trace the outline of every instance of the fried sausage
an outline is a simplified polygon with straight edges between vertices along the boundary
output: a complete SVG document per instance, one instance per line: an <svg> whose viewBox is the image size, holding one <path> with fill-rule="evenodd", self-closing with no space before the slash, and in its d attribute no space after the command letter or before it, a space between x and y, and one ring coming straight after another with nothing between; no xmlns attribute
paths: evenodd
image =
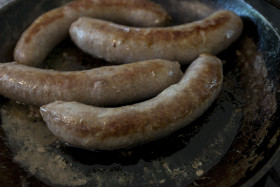
<svg viewBox="0 0 280 187"><path fill-rule="evenodd" d="M230 45L238 38L241 33L243 24L241 18L233 12L222 10L214 13L208 17L202 20L194 22L176 26L156 28L146 28L130 27L112 23L111 22L88 18L81 18L72 24L70 30L70 36L76 45L85 52L95 57L104 59L111 62L122 63L129 63L135 61L153 59L157 58L178 61L183 64L189 63L196 58L201 52L208 52L213 54L217 54L228 47Z"/></svg>
<svg viewBox="0 0 280 187"><path fill-rule="evenodd" d="M36 106L41 106L59 100L72 101L76 101L92 105L100 106L119 105L142 100L155 96L167 87L178 82L183 75L178 62L174 62L163 60L151 60L122 65L112 66L106 66L89 70L64 72L36 68L16 63L4 63L0 64L0 94L8 98L24 103Z"/></svg>
<svg viewBox="0 0 280 187"><path fill-rule="evenodd" d="M72 22L82 16L86 16L104 19L124 24L142 26L160 26L170 19L170 18L164 9L159 5L146 0L78 0L49 11L38 17L22 35L17 44L14 53L14 58L16 62L31 66L38 66L52 49L64 39L68 36L68 31Z"/></svg>
<svg viewBox="0 0 280 187"><path fill-rule="evenodd" d="M217 58L208 54L202 54L189 66L180 82L169 87L152 99L136 104L113 108L106 108L90 106L76 102L70 102L58 101L41 107L40 111L43 118L51 132L65 142L74 146L90 149L100 149L105 150L116 149L135 145L160 138L169 134L189 124L202 114L211 104L217 97L222 87L223 75L221 61Z"/></svg>

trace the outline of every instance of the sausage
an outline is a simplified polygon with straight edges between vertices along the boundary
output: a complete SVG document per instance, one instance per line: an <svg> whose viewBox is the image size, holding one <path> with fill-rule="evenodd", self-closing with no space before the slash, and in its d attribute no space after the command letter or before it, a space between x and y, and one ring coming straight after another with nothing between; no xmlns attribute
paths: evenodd
<svg viewBox="0 0 280 187"><path fill-rule="evenodd" d="M233 43L241 34L243 25L241 18L233 12L222 10L214 13L208 17L202 20L181 25L167 27L151 28L147 28L131 27L100 20L87 18L82 17L72 24L70 28L70 34L71 38L76 45L85 52L93 56L93 57L102 58L108 61L118 63L129 63L135 61L159 58L174 61L178 61L183 64L187 64L194 60L200 53L205 52L217 54Z"/></svg>
<svg viewBox="0 0 280 187"><path fill-rule="evenodd" d="M76 101L92 105L100 106L104 106L125 104L142 100L155 96L167 87L178 82L183 75L178 62L174 62L163 60L151 60L122 65L110 66L106 66L89 70L63 72L51 70L46 70L15 63L4 63L0 64L0 94L10 99L31 105L40 106L59 100L72 101Z"/></svg>
<svg viewBox="0 0 280 187"><path fill-rule="evenodd" d="M202 114L211 104L217 97L222 87L223 73L221 61L217 57L207 54L201 54L188 68L181 80L177 83L167 88L154 98L136 104L123 106L114 108L106 108L90 106L76 102L71 102L57 101L41 107L40 112L49 129L52 133L63 141L71 145L88 149L107 150L127 147L154 140L167 135L189 124Z"/></svg>
<svg viewBox="0 0 280 187"><path fill-rule="evenodd" d="M31 66L39 66L40 64L51 50L64 39L68 36L68 31L72 22L82 16L86 16L104 19L124 24L142 26L160 26L166 23L170 18L164 9L159 5L147 0L77 0L61 7L48 11L36 19L31 25L21 36L14 51L14 59L19 63Z"/></svg>

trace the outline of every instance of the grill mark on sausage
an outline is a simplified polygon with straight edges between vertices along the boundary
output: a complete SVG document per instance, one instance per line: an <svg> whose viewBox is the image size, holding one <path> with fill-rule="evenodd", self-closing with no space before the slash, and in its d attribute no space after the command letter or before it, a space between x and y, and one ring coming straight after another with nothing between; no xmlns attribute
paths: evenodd
<svg viewBox="0 0 280 187"><path fill-rule="evenodd" d="M36 21L36 24L33 24L24 41L27 45L32 39L33 35L37 34L42 29L48 25L49 25L54 22L64 17L64 13L63 12L56 9L54 10L53 10L44 14L44 19L40 19Z"/></svg>
<svg viewBox="0 0 280 187"><path fill-rule="evenodd" d="M133 5L133 10L141 9L150 10L154 13L159 14L157 15L162 15L162 7L157 4L145 1L133 0L126 1L112 0L102 0L96 1L88 0L85 0L81 1L74 1L66 5L66 6L75 10L79 10L88 8L90 6L95 7L93 6L100 7L109 7L113 6L118 7L125 7ZM167 19L171 19L167 14L165 15L169 18Z"/></svg>
<svg viewBox="0 0 280 187"><path fill-rule="evenodd" d="M124 42L126 38L130 38L134 37L137 41L137 39L142 40L142 38L145 38L145 40L153 42L151 41L155 39L158 41L163 41L168 42L176 40L181 40L188 37L192 35L201 35L198 33L203 32L207 32L210 30L215 30L222 26L227 22L229 21L230 17L229 15L223 15L225 16L216 17L212 20L206 20L202 25L201 22L197 23L194 27L182 28L182 26L175 26L174 29L170 30L169 31L169 27L163 28L155 28L151 29L147 28L148 29L136 28L130 27L113 24L111 25L117 25L113 27L111 27L107 25L103 23L105 22L96 22L92 24L92 28L95 28L102 32L108 33L111 32L115 33L118 38L123 38ZM76 27L79 27L80 23L77 23Z"/></svg>

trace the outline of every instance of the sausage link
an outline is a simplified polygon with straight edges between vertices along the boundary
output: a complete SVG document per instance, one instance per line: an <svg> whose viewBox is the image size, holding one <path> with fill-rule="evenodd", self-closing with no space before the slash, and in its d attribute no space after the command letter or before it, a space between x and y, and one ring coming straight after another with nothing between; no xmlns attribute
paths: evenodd
<svg viewBox="0 0 280 187"><path fill-rule="evenodd" d="M16 62L31 66L38 66L45 58L52 49L64 39L68 36L69 28L72 22L83 16L93 17L113 21L124 24L142 26L160 26L167 22L170 18L164 9L159 5L147 0L77 0L60 7L49 11L38 17L22 35L17 44L14 53L14 58Z"/></svg>
<svg viewBox="0 0 280 187"><path fill-rule="evenodd" d="M180 82L169 87L152 99L136 104L113 108L109 108L95 107L75 102L70 102L58 101L41 107L40 111L43 118L51 132L65 142L74 146L90 149L98 149L107 150L128 147L163 137L189 124L202 114L211 104L217 97L222 87L223 75L221 61L217 58L208 54L202 54L189 66Z"/></svg>
<svg viewBox="0 0 280 187"><path fill-rule="evenodd" d="M160 58L174 61L178 61L183 64L189 63L199 56L199 54L203 52L208 52L212 54L216 54L227 48L230 45L239 37L242 31L243 23L239 16L234 13L229 11L222 10L214 13L208 17L202 20L194 22L176 26L156 28L138 28L120 25L105 21L88 18L81 18L72 24L70 30L70 36L76 45L85 52L95 57L102 58L108 61L118 63L129 63L135 61Z"/></svg>
<svg viewBox="0 0 280 187"><path fill-rule="evenodd" d="M155 96L167 87L178 82L181 78L183 74L180 68L180 64L176 62L172 62L164 60L151 60L116 66L106 66L89 70L81 71L64 72L40 69L16 63L4 63L0 64L0 94L8 98L24 103L36 106L41 106L59 100L72 101L76 101L92 105L100 106L117 105L138 101Z"/></svg>

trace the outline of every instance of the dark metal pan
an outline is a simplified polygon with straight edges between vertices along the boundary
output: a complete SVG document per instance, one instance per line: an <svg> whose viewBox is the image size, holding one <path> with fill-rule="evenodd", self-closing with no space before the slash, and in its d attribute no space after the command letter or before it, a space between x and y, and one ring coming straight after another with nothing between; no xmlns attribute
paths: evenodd
<svg viewBox="0 0 280 187"><path fill-rule="evenodd" d="M91 186L229 186L252 185L264 174L280 154L280 111L279 107L280 95L280 38L279 34L272 24L259 12L243 0L167 0L163 1L155 0L165 7L173 18L173 25L200 19L218 9L230 9L242 17L245 27L241 37L228 49L218 55L224 62L224 80L223 89L219 97L206 113L190 125L165 138L152 142L127 149L111 151L90 151L66 146L56 139L48 130L38 114L38 109L17 103L1 97L0 181L2 186L25 186L29 185L42 186L70 186L74 185ZM0 10L0 30L0 62L13 61L12 53L15 45L21 33L38 15L50 9L68 2L70 0L55 1L43 0L39 1L31 0L17 0ZM45 62L44 68L52 68L62 70L91 68L90 62L94 61L98 64L105 62L89 57L76 48L68 38L54 49ZM271 6L260 1L249 1L259 8L263 5Z"/></svg>

